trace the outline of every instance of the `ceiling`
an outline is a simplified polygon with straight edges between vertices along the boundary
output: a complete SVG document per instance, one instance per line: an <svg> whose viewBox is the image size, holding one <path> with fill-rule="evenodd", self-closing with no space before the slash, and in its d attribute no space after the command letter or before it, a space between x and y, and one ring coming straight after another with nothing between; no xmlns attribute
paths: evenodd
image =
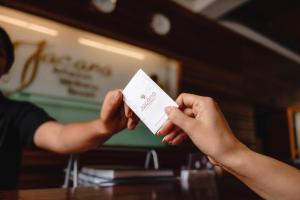
<svg viewBox="0 0 300 200"><path fill-rule="evenodd" d="M175 2L193 12L205 15L211 18L218 18L224 15L230 11L240 6L249 1L250 0L172 0Z"/></svg>
<svg viewBox="0 0 300 200"><path fill-rule="evenodd" d="M240 7L222 16L221 20L229 20L238 22L266 36L272 40L284 46L298 54L300 54L300 1L298 0L277 1L271 0L251 0Z"/></svg>
<svg viewBox="0 0 300 200"><path fill-rule="evenodd" d="M268 46L271 48L274 46L281 48L278 52L286 55L296 61L300 62L300 0L294 0L278 1L272 0L172 0L177 3L181 4L192 12L202 14L210 18L218 20L220 22L232 22L241 26L230 27L234 30L249 37L253 37L253 32L259 34L258 37L264 37L264 41L255 39L258 42L264 43L265 40L269 40L265 43L274 43ZM246 28L250 30L250 34L240 30L242 28Z"/></svg>

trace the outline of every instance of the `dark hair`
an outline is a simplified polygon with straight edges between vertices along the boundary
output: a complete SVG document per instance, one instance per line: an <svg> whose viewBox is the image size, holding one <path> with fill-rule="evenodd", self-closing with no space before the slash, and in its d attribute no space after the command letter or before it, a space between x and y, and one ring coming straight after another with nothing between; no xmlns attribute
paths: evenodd
<svg viewBox="0 0 300 200"><path fill-rule="evenodd" d="M5 73L9 71L14 61L14 48L9 36L8 35L6 31L2 28L0 26L0 48L3 48L6 54L6 63L5 70L4 68Z"/></svg>

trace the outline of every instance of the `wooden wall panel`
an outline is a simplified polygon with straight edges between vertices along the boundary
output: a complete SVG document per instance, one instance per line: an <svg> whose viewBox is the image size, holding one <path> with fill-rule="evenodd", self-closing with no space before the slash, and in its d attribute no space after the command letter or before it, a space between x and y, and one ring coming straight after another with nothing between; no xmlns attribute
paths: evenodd
<svg viewBox="0 0 300 200"><path fill-rule="evenodd" d="M63 176L64 178L63 169L66 167L67 163L68 156L63 155L59 155L49 152L37 150L26 150L23 156L21 172L20 180L18 186L20 188L25 188L23 189L32 188L41 188L60 187L63 183Z"/></svg>

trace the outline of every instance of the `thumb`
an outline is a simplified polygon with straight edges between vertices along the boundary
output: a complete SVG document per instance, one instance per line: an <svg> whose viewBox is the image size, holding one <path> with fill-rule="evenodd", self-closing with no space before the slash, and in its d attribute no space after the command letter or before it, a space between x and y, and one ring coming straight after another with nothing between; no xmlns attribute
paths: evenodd
<svg viewBox="0 0 300 200"><path fill-rule="evenodd" d="M165 111L170 121L178 127L188 134L189 134L192 132L193 128L195 125L195 120L192 118L183 113L182 111L175 107L167 107L166 106Z"/></svg>
<svg viewBox="0 0 300 200"><path fill-rule="evenodd" d="M105 98L102 106L101 117L102 120L105 121L109 121L119 110L123 104L123 98L122 94L120 90L109 91Z"/></svg>

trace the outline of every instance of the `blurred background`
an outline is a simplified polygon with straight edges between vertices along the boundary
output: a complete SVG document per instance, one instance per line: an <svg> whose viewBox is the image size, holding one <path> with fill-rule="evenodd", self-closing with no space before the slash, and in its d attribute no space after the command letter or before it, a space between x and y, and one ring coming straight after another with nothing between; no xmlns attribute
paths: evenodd
<svg viewBox="0 0 300 200"><path fill-rule="evenodd" d="M6 29L15 44L16 61L10 73L0 79L1 90L9 94L10 98L32 102L42 107L52 116L61 121L68 122L92 119L98 116L101 103L106 92L111 89L124 87L134 73L140 68L144 69L166 92L174 98L180 93L184 92L213 97L219 104L236 136L250 148L293 165L297 164L300 141L300 119L298 113L300 109L300 64L300 2L295 0L282 1L260 0L151 0L144 1L134 0L0 0L0 25ZM162 167L180 170L190 154L198 151L189 140L175 148L161 144L161 138L155 137L141 124L134 132L125 131L109 140L102 150L87 152L81 159L81 163L106 164L122 164L129 160L134 164L142 164L145 158L144 152L135 151L130 149L157 149ZM20 188L31 188L60 187L63 181L64 174L63 170L67 163L68 156L59 156L48 152L27 149L24 153L21 177L19 184ZM234 192L233 185L239 182L231 178L224 190ZM122 152L113 150L122 146ZM220 178L221 182L228 179Z"/></svg>

